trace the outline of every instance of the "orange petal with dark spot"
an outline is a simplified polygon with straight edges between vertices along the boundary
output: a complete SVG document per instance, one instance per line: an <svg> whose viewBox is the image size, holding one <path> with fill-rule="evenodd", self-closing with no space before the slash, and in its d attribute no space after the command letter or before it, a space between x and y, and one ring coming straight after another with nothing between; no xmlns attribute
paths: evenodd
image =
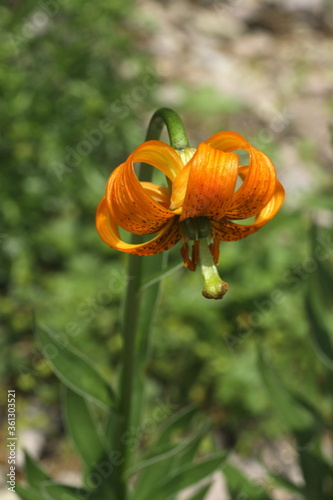
<svg viewBox="0 0 333 500"><path fill-rule="evenodd" d="M160 204L165 208L169 208L170 202L170 192L169 188L162 186L149 182L141 182L141 186L142 186L146 194L147 194L156 202Z"/></svg>
<svg viewBox="0 0 333 500"><path fill-rule="evenodd" d="M285 196L285 192L283 186L276 180L276 191L269 202L264 209L260 211L254 223L246 225L237 224L227 219L223 219L219 221L211 221L213 229L213 236L221 241L236 241L256 232L265 224L275 216L283 203Z"/></svg>
<svg viewBox="0 0 333 500"><path fill-rule="evenodd" d="M109 211L105 197L101 201L97 209L96 216L96 224L97 230L100 236L106 244L115 249L127 253L142 255L153 255L164 251L175 245L181 238L180 226L177 221L178 217L176 216L167 222L154 238L147 242L140 244L130 244L123 241L120 237L117 225L111 216Z"/></svg>
<svg viewBox="0 0 333 500"><path fill-rule="evenodd" d="M234 153L225 153L209 146L205 143L200 143L198 148L194 156L175 180L171 200L170 209L182 206L180 221L189 218L202 216L214 219L222 218L231 204L238 174L238 156Z"/></svg>
<svg viewBox="0 0 333 500"><path fill-rule="evenodd" d="M275 192L276 184L276 172L273 164L267 155L252 146L241 136L234 132L226 131L214 135L206 141L210 146L218 148L224 151L246 150L249 153L250 161L248 168L240 167L239 171L244 179L243 183L233 196L233 202L226 215L231 218L236 219L242 219L251 217L258 214L267 204Z"/></svg>
<svg viewBox="0 0 333 500"><path fill-rule="evenodd" d="M162 171L166 176L173 180L183 167L181 160L175 150L166 144L159 141L148 141L143 144L134 151L125 162L116 169L109 178L105 194L110 213L114 219L116 224L128 231L137 234L151 234L161 229L165 224L174 214L166 207L166 203L160 203L151 196L149 192L150 188L145 184L140 183L134 171L134 162L141 162L148 163Z"/></svg>

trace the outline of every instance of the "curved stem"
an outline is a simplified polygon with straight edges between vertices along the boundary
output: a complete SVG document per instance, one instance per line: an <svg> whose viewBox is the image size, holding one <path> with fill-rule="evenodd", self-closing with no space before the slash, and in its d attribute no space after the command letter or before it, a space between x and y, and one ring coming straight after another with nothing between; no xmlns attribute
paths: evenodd
<svg viewBox="0 0 333 500"><path fill-rule="evenodd" d="M146 140L149 140L159 138L162 131L164 125L166 125L169 134L170 144L173 148L178 150L182 150L189 147L189 142L185 131L184 126L180 118L177 113L173 110L169 108L159 108L154 114L151 119L147 132L146 136Z"/></svg>
<svg viewBox="0 0 333 500"><path fill-rule="evenodd" d="M122 369L120 385L119 419L115 429L114 442L115 450L120 451L121 461L115 480L118 500L126 500L128 495L126 480L123 476L129 461L130 430L132 418L133 390L134 384L140 380L140 374L149 350L149 341L148 337L152 315L152 310L160 287L155 284L151 290L144 292L143 305L141 301L140 287L142 279L143 259L150 258L150 273L157 272L157 267L161 268L163 255L157 255L153 257L144 257L130 254L128 260L128 278L122 327L123 340L122 359ZM165 124L167 128L171 146L176 149L181 150L189 146L188 140L182 123L176 112L168 108L159 108L152 117L146 135L146 140L158 140ZM140 169L138 175L141 181L150 181L152 176L152 169L148 168ZM144 332L140 332L141 341L139 345L144 352L136 353L139 324ZM139 316L142 310L146 313L150 312L150 320L141 321ZM131 243L137 243L141 241L141 236L132 235ZM143 389L138 386L139 397L143 395Z"/></svg>

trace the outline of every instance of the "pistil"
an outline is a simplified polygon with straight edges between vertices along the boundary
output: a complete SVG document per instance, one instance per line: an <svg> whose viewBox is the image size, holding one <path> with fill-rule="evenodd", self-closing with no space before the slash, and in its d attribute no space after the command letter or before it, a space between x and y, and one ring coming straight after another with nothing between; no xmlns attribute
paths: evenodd
<svg viewBox="0 0 333 500"><path fill-rule="evenodd" d="M202 293L204 297L212 299L222 299L228 290L229 285L220 278L217 268L214 262L213 257L206 238L200 239L199 254L199 265L201 274L203 281L203 288Z"/></svg>

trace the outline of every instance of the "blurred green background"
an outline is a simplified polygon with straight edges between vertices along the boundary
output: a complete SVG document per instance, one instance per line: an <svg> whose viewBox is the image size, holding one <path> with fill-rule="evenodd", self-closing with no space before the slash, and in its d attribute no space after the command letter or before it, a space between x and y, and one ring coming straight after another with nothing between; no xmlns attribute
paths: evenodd
<svg viewBox="0 0 333 500"><path fill-rule="evenodd" d="M333 17L330 2L304 2L305 7L292 8L293 2L235 2L190 2L45 0L39 2L18 0L0 8L0 90L1 155L0 308L1 315L0 348L1 404L5 407L8 388L17 388L19 430L37 429L44 437L38 456L53 472L62 468L79 468L73 451L65 438L59 401L60 385L34 343L33 320L70 339L70 343L92 357L106 377L115 376L121 345L119 329L121 299L125 285L126 256L110 249L97 237L93 217L110 172L143 140L150 115L160 106L174 107L183 119L193 146L222 130L234 129L272 157L287 193L286 203L276 218L255 235L238 242L221 244L220 270L223 277L231 288L222 302L214 303L202 298L200 276L182 269L165 278L154 323L152 357L147 370L152 409L155 397L168 398L181 407L195 401L213 420L218 440L242 456L252 457L262 450L288 439L288 425L283 421L263 383L256 358L259 347L283 384L317 409L328 427L332 419L332 377L316 339L317 324L306 308L306 296L317 282L329 312L333 282L329 280L333 251L332 151L328 129L333 109L332 89ZM170 250L169 262L180 262L179 247ZM332 434L327 430L322 434L328 449L332 449ZM1 422L3 434L6 430L4 417Z"/></svg>

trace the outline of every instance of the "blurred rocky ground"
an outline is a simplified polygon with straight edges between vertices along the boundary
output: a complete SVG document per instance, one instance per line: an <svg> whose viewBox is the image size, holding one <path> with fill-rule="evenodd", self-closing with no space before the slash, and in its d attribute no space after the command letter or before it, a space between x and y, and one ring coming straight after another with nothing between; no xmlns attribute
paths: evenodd
<svg viewBox="0 0 333 500"><path fill-rule="evenodd" d="M159 93L159 102L171 107L180 108L185 104L196 107L196 96L202 100L202 88L212 93L212 102L218 93L228 110L228 102L240 105L238 112L230 114L227 120L227 127L245 135L260 149L265 150L278 143L278 169L288 191L293 194L311 189L333 172L333 157L329 129L333 109L333 3L325 0L228 0L164 1L140 0L137 4L136 28L138 32L138 48L152 55L161 83ZM211 115L217 111L206 106L210 112L199 122L194 123L192 138L198 142L221 129L212 130ZM223 106L218 120L223 124ZM322 170L318 175L318 164Z"/></svg>

